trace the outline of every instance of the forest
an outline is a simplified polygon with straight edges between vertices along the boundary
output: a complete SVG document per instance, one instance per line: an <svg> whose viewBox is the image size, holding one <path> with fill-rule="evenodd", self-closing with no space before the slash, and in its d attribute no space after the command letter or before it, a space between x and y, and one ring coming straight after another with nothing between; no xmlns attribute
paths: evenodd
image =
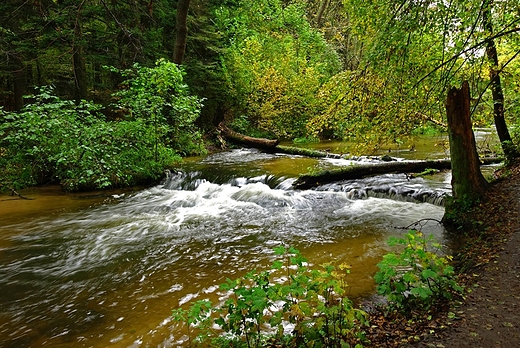
<svg viewBox="0 0 520 348"><path fill-rule="evenodd" d="M0 121L0 182L2 190L46 183L60 183L67 191L135 185L155 180L182 157L204 153L209 147L220 146L213 132L222 121L232 129L246 135L303 142L335 139L355 141L350 153L369 153L387 144L400 144L413 134L446 130L446 97L449 89L468 80L471 92L471 114L473 125L495 126L505 154L518 142L520 117L520 6L513 0L404 1L312 0L178 0L119 1L99 0L45 0L32 2L8 1L0 3Z"/></svg>
<svg viewBox="0 0 520 348"><path fill-rule="evenodd" d="M44 0L28 1L4 0L0 4L0 192L18 196L3 200L0 228L0 341L18 347L79 344L83 346L360 347L407 347L417 343L444 348L443 330L456 327L458 346L514 345L518 340L518 242L520 179L520 5L518 0ZM394 160L357 161L393 147L405 147L414 136L449 135L450 159ZM488 152L506 164L500 171L507 180L490 181L480 171L484 153L477 153L472 127L483 127L499 139ZM346 152L319 151L320 159L311 158L312 150L278 144L318 144L331 141L349 144ZM253 143L264 150L233 148L230 139ZM397 170L413 163L415 169Z"/></svg>

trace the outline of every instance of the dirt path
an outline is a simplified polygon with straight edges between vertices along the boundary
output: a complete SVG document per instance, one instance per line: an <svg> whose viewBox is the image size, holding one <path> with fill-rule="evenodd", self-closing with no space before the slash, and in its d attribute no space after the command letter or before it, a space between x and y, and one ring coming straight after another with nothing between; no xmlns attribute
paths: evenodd
<svg viewBox="0 0 520 348"><path fill-rule="evenodd" d="M417 344L418 347L461 347L484 348L505 347L509 348L520 347L520 165L511 170L511 174L508 178L493 185L488 199L482 206L483 213L476 217L483 222L487 229L483 241L478 243L482 251L475 261L475 265L466 272L469 277L475 279L471 286L472 290L468 295L465 304L455 310L456 318L451 327Z"/></svg>

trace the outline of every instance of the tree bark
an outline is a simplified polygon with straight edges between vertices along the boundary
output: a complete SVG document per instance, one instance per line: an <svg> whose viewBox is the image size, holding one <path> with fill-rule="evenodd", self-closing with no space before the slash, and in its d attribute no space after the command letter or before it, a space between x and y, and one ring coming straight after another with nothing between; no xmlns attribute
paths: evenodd
<svg viewBox="0 0 520 348"><path fill-rule="evenodd" d="M316 18L316 23L318 28L321 27L321 24L324 12L327 7L329 0L322 0Z"/></svg>
<svg viewBox="0 0 520 348"><path fill-rule="evenodd" d="M273 151L279 143L279 140L273 140L262 138L256 138L247 136L236 132L230 129L221 123L217 128L225 138L234 143L246 145L251 147L263 149Z"/></svg>
<svg viewBox="0 0 520 348"><path fill-rule="evenodd" d="M75 99L78 104L82 100L87 100L87 77L85 61L82 53L83 51L82 47L74 45L73 50L73 59L75 90Z"/></svg>
<svg viewBox="0 0 520 348"><path fill-rule="evenodd" d="M14 110L19 111L24 107L24 98L23 98L25 91L25 72L21 62L16 66L16 70L12 74L13 78L14 94Z"/></svg>
<svg viewBox="0 0 520 348"><path fill-rule="evenodd" d="M322 184L343 180L351 180L360 179L364 177L392 173L414 173L421 172L429 168L442 170L450 168L450 160L439 160L437 161L427 161L413 162L409 161L397 162L388 162L369 165L365 164L356 166L351 166L310 174L300 175L298 179L292 184L295 189L307 189L316 187Z"/></svg>
<svg viewBox="0 0 520 348"><path fill-rule="evenodd" d="M83 56L83 49L81 25L80 26L81 18L80 19L82 7L84 2L82 2L78 7L75 20L73 24L74 32L72 48L73 72L74 70L75 98L76 102L79 103L83 100L87 100L87 77L85 60Z"/></svg>
<svg viewBox="0 0 520 348"><path fill-rule="evenodd" d="M490 72L489 72L492 94L494 109L494 121L499 139L502 145L503 150L506 157L510 157L515 156L515 152L509 144L503 142L511 142L511 137L507 127L504 115L504 98L499 71L499 63L497 50L494 39L488 39L486 49L486 53L489 63ZM493 0L484 0L482 15L483 25L489 37L493 37L493 26L491 16L491 8L493 4Z"/></svg>
<svg viewBox="0 0 520 348"><path fill-rule="evenodd" d="M186 47L187 37L187 18L190 2L190 0L179 0L177 5L176 26L176 39L174 49L173 58L173 62L179 65L181 65L183 61Z"/></svg>
<svg viewBox="0 0 520 348"><path fill-rule="evenodd" d="M475 201L481 198L488 189L488 184L482 175L479 166L480 164L470 117L470 94L468 81L464 81L462 85L461 89L453 88L449 91L447 99L446 106L450 147L450 155L452 163L452 186L453 196L455 200L464 200Z"/></svg>

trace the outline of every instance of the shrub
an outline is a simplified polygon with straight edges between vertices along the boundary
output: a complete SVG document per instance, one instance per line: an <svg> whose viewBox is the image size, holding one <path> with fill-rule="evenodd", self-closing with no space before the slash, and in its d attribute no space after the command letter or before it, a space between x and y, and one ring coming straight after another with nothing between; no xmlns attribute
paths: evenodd
<svg viewBox="0 0 520 348"><path fill-rule="evenodd" d="M35 102L27 105L20 113L0 112L0 146L3 150L0 159L8 170L1 174L2 186L18 188L30 185L57 182L61 183L66 190L93 189L133 185L158 179L162 174L164 169L180 159L175 152L157 139L158 132L165 132L165 127L156 127L141 120L106 122L100 111L102 106L83 101L77 105L70 101L63 100L53 95L51 88L43 87L38 95L34 96Z"/></svg>
<svg viewBox="0 0 520 348"><path fill-rule="evenodd" d="M143 67L136 63L132 69L121 71L114 68L109 68L128 78L123 84L124 89L114 94L117 100L117 107L126 111L125 118L130 121L140 121L157 130L156 136L159 142L166 144L176 152L182 155L196 155L204 153L204 149L201 134L195 125L195 121L200 114L203 99L190 95L188 87L183 81L184 72L176 64L163 60L158 60L154 68Z"/></svg>
<svg viewBox="0 0 520 348"><path fill-rule="evenodd" d="M422 233L417 231L411 231L403 238L390 238L389 245L404 245L404 249L399 253L391 253L384 256L383 261L378 264L380 270L376 273L375 278L378 293L387 296L390 305L404 311L408 311L416 309L427 310L434 304L444 300L450 300L454 294L461 294L463 290L456 280L456 276L453 268L449 263L451 256L440 256L435 252L440 250L441 245L434 241L432 236L425 238ZM435 251L429 251L430 247Z"/></svg>
<svg viewBox="0 0 520 348"><path fill-rule="evenodd" d="M280 247L274 250L281 259L274 262L270 270L259 272L253 271L241 278L234 280L228 279L226 283L221 285L221 289L228 292L230 296L221 306L215 307L208 301L196 301L189 310L177 309L173 311L174 319L186 324L189 330L192 325L201 332L191 343L225 347L232 346L259 347L269 344L282 347L348 347L352 345L360 346L364 339L363 326L367 324L367 314L360 310L354 308L352 303L345 295L347 286L345 279L349 272L348 266L344 265L335 266L330 264L322 265L321 269L312 269L307 266L306 260L297 249ZM223 334L213 331L213 324L217 324L223 330ZM284 327L289 324L293 328L291 333L284 332ZM212 314L217 315L215 319L210 318Z"/></svg>

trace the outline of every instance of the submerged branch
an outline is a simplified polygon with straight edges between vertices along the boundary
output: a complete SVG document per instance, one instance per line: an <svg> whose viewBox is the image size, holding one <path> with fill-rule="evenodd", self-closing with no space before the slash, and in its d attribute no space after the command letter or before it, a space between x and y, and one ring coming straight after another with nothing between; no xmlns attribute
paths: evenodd
<svg viewBox="0 0 520 348"><path fill-rule="evenodd" d="M31 200L31 198L26 198L28 197L23 196L19 193L13 188L10 188L11 192L11 196L15 196L15 195L22 199L29 200Z"/></svg>

